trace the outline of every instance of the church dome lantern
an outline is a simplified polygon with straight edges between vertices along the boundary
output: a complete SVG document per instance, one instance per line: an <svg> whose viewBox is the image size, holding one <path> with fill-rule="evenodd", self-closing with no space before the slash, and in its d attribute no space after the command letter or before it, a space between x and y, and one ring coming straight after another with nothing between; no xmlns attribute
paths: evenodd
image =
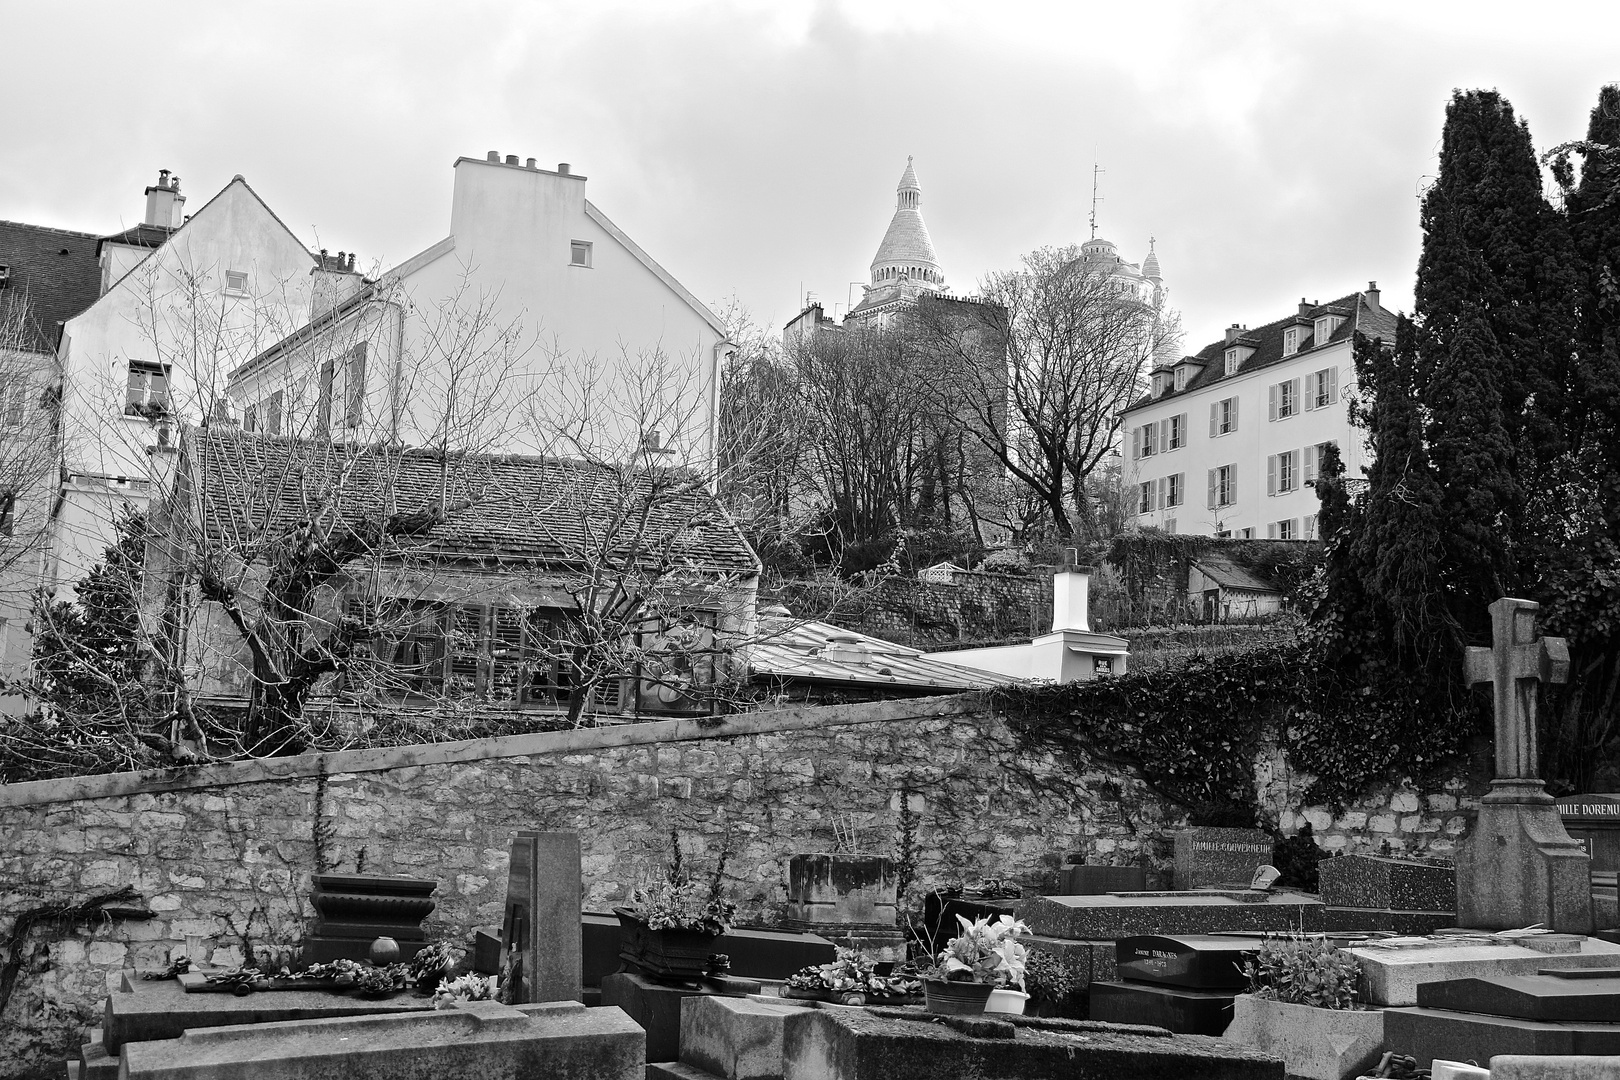
<svg viewBox="0 0 1620 1080"><path fill-rule="evenodd" d="M912 158L908 157L908 162L897 188L896 210L870 267L872 288L879 289L905 284L932 291L944 289L944 276L920 210L921 193Z"/></svg>

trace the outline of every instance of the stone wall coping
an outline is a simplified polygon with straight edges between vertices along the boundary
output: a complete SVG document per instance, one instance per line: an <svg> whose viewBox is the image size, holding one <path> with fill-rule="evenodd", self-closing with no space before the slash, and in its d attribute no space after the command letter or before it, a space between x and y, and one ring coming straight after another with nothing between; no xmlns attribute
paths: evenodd
<svg viewBox="0 0 1620 1080"><path fill-rule="evenodd" d="M626 746L709 740L822 727L835 727L966 714L984 707L976 693L825 706L812 706L734 714L713 718L671 720L443 742L222 762L164 769L59 778L0 785L0 807L26 806L156 792L231 786L311 777L321 774L347 774L540 755L575 753Z"/></svg>

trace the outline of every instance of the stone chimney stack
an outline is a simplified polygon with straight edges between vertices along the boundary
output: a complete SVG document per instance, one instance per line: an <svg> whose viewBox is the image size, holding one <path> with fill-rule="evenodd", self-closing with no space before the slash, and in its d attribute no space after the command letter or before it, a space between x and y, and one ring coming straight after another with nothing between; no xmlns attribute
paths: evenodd
<svg viewBox="0 0 1620 1080"><path fill-rule="evenodd" d="M1072 555L1067 563L1055 571L1053 579L1053 630L1075 630L1089 632L1089 582L1091 567L1074 564Z"/></svg>
<svg viewBox="0 0 1620 1080"><path fill-rule="evenodd" d="M1380 297L1380 291L1376 281L1368 281L1368 286L1364 294L1369 307L1375 310L1381 310Z"/></svg>
<svg viewBox="0 0 1620 1080"><path fill-rule="evenodd" d="M144 224L171 229L177 228L184 222L183 207L186 199L180 192L180 177L171 175L169 170L161 169L157 184L145 188L146 204Z"/></svg>

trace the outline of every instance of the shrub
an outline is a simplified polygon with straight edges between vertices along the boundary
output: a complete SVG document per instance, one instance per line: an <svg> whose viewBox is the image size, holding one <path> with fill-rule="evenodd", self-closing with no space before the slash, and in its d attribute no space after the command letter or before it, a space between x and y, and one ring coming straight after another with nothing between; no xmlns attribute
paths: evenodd
<svg viewBox="0 0 1620 1080"><path fill-rule="evenodd" d="M1245 960L1244 972L1250 980L1249 993L1261 998L1328 1009L1351 1009L1355 1007L1359 970L1350 957L1321 938L1290 935L1265 938L1257 953Z"/></svg>

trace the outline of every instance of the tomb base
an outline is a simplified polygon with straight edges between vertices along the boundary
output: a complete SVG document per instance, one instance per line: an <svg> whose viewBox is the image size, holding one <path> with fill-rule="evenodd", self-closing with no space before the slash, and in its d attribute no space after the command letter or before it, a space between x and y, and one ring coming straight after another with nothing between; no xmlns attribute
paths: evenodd
<svg viewBox="0 0 1620 1080"><path fill-rule="evenodd" d="M1384 1010L1384 1047L1388 1050L1417 1057L1421 1063L1436 1058L1464 1061L1469 1060L1484 1062L1497 1055L1516 1054L1555 1055L1620 1055L1620 1025L1537 1021L1434 1009L1401 1007Z"/></svg>
<svg viewBox="0 0 1620 1080"><path fill-rule="evenodd" d="M1568 835L1552 798L1537 779L1501 779L1492 781L1490 793L1484 797L1473 829L1459 846L1456 859L1458 922L1467 928L1510 929L1538 924L1558 932L1588 934L1593 929L1590 860L1583 845Z"/></svg>
<svg viewBox="0 0 1620 1080"><path fill-rule="evenodd" d="M1208 991L1125 982L1093 982L1090 988L1090 1020L1110 1023L1160 1026L1178 1034L1220 1036L1233 1019L1233 1002L1237 991Z"/></svg>

